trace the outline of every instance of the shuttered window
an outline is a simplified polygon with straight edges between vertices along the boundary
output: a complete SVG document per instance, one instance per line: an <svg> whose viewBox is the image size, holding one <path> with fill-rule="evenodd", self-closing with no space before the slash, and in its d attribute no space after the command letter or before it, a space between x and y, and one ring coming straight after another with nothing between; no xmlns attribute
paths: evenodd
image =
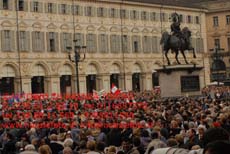
<svg viewBox="0 0 230 154"><path fill-rule="evenodd" d="M141 20L145 20L143 21L149 20L149 13L145 11L142 11L141 14Z"/></svg>
<svg viewBox="0 0 230 154"><path fill-rule="evenodd" d="M99 40L98 45L99 43L99 52L104 53L108 52L108 36L105 34L100 34L98 40Z"/></svg>
<svg viewBox="0 0 230 154"><path fill-rule="evenodd" d="M84 46L84 35L80 33L76 33L74 37L74 45L77 46Z"/></svg>
<svg viewBox="0 0 230 154"><path fill-rule="evenodd" d="M44 32L36 31L34 32L32 32L32 45L33 51L43 52L44 50L44 46L45 48L44 43L45 45L44 38Z"/></svg>
<svg viewBox="0 0 230 154"><path fill-rule="evenodd" d="M132 51L133 53L137 53L141 51L141 47L140 36L135 35L133 36L132 37Z"/></svg>
<svg viewBox="0 0 230 154"><path fill-rule="evenodd" d="M156 21L156 12L151 12L150 15L150 20L152 21Z"/></svg>
<svg viewBox="0 0 230 154"><path fill-rule="evenodd" d="M129 18L129 14L128 10L122 9L120 11L120 17L123 19L128 19Z"/></svg>
<svg viewBox="0 0 230 154"><path fill-rule="evenodd" d="M18 41L19 45L19 50L22 51L30 51L30 33L25 31L19 31L19 43Z"/></svg>
<svg viewBox="0 0 230 154"><path fill-rule="evenodd" d="M148 53L150 53L152 49L150 48L152 48L151 45L152 45L151 41L151 37L149 36L143 36L142 38L143 52Z"/></svg>
<svg viewBox="0 0 230 154"><path fill-rule="evenodd" d="M57 52L58 50L58 44L59 46L58 39L58 33L54 32L47 32L46 38L47 36L46 40L47 38L47 51L53 52Z"/></svg>
<svg viewBox="0 0 230 154"><path fill-rule="evenodd" d="M203 47L203 39L201 38L197 38L196 41L196 51L199 52L203 52L204 48Z"/></svg>
<svg viewBox="0 0 230 154"><path fill-rule="evenodd" d="M70 33L61 33L61 51L65 51L63 52L68 51L67 47L71 47L72 49L72 34Z"/></svg>
<svg viewBox="0 0 230 154"><path fill-rule="evenodd" d="M1 32L1 37L2 51L14 51L15 49L15 32L13 31L8 30L4 30L2 31Z"/></svg>
<svg viewBox="0 0 230 154"><path fill-rule="evenodd" d="M133 11L130 11L130 19L134 20L138 20L139 18L139 12L135 10L131 10Z"/></svg>
<svg viewBox="0 0 230 154"><path fill-rule="evenodd" d="M118 35L111 35L110 38L110 46L111 50L110 48L111 53L119 53L121 49L120 36Z"/></svg>
<svg viewBox="0 0 230 154"><path fill-rule="evenodd" d="M158 36L153 36L152 39L152 51L153 53L157 53L158 51L157 37Z"/></svg>
<svg viewBox="0 0 230 154"><path fill-rule="evenodd" d="M98 7L100 8L97 8L97 16L100 17L106 17L107 13L107 9L102 7Z"/></svg>
<svg viewBox="0 0 230 154"><path fill-rule="evenodd" d="M129 44L130 46L129 41L130 43L129 38L129 36L127 35L123 35L122 38L121 42L122 44L122 52L127 53L128 53L130 49Z"/></svg>
<svg viewBox="0 0 230 154"><path fill-rule="evenodd" d="M48 13L56 13L57 11L57 4L53 3L46 3L45 6L45 12Z"/></svg>
<svg viewBox="0 0 230 154"><path fill-rule="evenodd" d="M28 11L28 1L24 0L18 0L17 2L18 10L21 11Z"/></svg>
<svg viewBox="0 0 230 154"><path fill-rule="evenodd" d="M31 12L33 12L42 13L43 11L43 3L41 2L35 1L31 1L31 5L30 8Z"/></svg>
<svg viewBox="0 0 230 154"><path fill-rule="evenodd" d="M109 17L112 18L118 18L119 17L119 13L117 9L113 8L112 7L109 11Z"/></svg>
<svg viewBox="0 0 230 154"><path fill-rule="evenodd" d="M90 6L86 6L88 7L85 7L85 16L91 16L89 17L95 16L95 8Z"/></svg>
<svg viewBox="0 0 230 154"><path fill-rule="evenodd" d="M96 35L94 34L87 34L86 37L86 41L87 51L92 53L93 52L97 52L97 41L96 43L97 39L96 41Z"/></svg>
<svg viewBox="0 0 230 154"><path fill-rule="evenodd" d="M59 4L59 13L65 15L70 14L70 6L66 4Z"/></svg>
<svg viewBox="0 0 230 154"><path fill-rule="evenodd" d="M74 7L72 7L72 14L80 16L84 15L83 14L82 6L78 5L74 5Z"/></svg>

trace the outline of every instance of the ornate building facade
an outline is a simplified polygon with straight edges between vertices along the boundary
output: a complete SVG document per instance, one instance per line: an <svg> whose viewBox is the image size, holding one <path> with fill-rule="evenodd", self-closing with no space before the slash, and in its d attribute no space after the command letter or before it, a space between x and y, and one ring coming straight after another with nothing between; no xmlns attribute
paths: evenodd
<svg viewBox="0 0 230 154"><path fill-rule="evenodd" d="M207 43L208 47L208 51L210 52L211 80L214 81L225 81L230 79L230 62L229 58L230 54L230 14L230 2L226 0L221 0L223 1L217 1L206 3L202 3L203 7L207 8L208 11L206 15L206 19L207 27L207 37L208 41Z"/></svg>
<svg viewBox="0 0 230 154"><path fill-rule="evenodd" d="M160 44L161 33L166 31L170 32L170 26L171 22L170 17L172 13L177 12L180 16L182 22L181 27L187 26L192 32L192 43L195 48L197 55L197 59L193 59L190 52L186 53L189 61L205 68L200 77L202 81L202 86L209 82L209 67L208 57L205 56L207 52L205 10L179 6L164 5L140 2L109 0L100 0L94 1L80 0L0 0L0 29L1 33L0 50L0 93L16 93L22 91L26 93L70 93L76 91L76 79L75 64L70 61L68 57L68 49L76 49L80 51L76 46L86 46L86 56L85 60L79 63L79 85L81 93L92 92L93 89L98 90L104 89L109 92L112 83L124 90L137 90L135 91L149 90L158 85L156 69L163 66L166 62L163 56ZM169 55L174 61L174 54ZM180 56L181 61L184 59Z"/></svg>

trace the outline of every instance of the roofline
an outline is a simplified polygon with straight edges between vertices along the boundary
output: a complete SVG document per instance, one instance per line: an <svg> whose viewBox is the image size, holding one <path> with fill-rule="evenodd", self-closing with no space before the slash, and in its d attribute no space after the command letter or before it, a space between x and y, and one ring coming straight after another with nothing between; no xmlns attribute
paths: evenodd
<svg viewBox="0 0 230 154"><path fill-rule="evenodd" d="M135 5L147 7L154 7L159 8L172 9L173 6L173 9L178 9L186 11L204 12L204 13L208 12L208 9L200 7L190 6L192 7L186 6L179 6L175 5L159 4L155 4L140 2L132 2L124 0L96 0L99 2L104 2L111 3L120 4L120 5L122 4Z"/></svg>

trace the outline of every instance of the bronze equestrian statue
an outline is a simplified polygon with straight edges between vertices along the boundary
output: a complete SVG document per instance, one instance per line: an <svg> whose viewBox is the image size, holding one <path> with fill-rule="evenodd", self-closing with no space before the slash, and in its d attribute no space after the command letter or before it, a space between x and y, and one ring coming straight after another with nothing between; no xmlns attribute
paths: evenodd
<svg viewBox="0 0 230 154"><path fill-rule="evenodd" d="M162 46L165 53L165 56L169 65L170 65L170 61L168 57L168 51L171 50L173 54L175 51L175 58L178 64L180 64L178 57L179 51L181 52L184 58L186 64L188 64L184 51L187 50L192 50L193 52L193 57L196 58L195 51L193 47L192 48L190 40L191 36L191 31L186 27L181 30L180 27L180 19L178 14L177 13L173 13L172 16L173 23L171 25L171 30L172 32L171 36L168 32L164 32L162 35L162 37L160 43Z"/></svg>

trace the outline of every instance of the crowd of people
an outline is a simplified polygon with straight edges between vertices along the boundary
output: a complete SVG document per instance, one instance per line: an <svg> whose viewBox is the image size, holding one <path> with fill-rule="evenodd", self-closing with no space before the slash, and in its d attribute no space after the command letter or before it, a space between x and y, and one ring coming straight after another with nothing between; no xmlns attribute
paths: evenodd
<svg viewBox="0 0 230 154"><path fill-rule="evenodd" d="M175 154L179 153L188 154L228 154L230 150L230 102L226 99L222 99L224 95L229 94L228 87L216 88L204 88L202 92L203 96L194 98L185 97L161 99L152 91L147 91L140 93L131 92L113 97L102 97L98 99L61 98L57 99L51 98L35 99L24 99L13 102L1 99L0 122L0 140L1 154ZM54 122L65 124L55 127L53 125L38 127L34 124ZM98 116L100 112L111 112L113 116ZM20 123L19 127L11 127L6 123ZM124 112L134 113L131 116L125 116ZM25 110L18 107L23 104ZM103 104L101 108L97 108L99 104ZM42 114L35 116L37 112ZM65 114L61 116L64 112L72 114ZM125 104L131 104L126 106L121 106ZM24 104L31 104L29 107ZM96 123L101 125L92 125ZM110 124L105 126L106 123Z"/></svg>

